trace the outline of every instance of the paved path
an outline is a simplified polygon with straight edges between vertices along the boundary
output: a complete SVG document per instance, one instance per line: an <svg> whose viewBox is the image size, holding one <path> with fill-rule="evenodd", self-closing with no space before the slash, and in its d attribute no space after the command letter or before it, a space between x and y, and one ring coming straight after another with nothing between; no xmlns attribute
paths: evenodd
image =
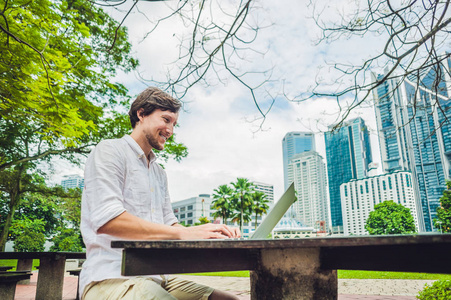
<svg viewBox="0 0 451 300"><path fill-rule="evenodd" d="M351 279L339 279L339 285L338 289L339 295L339 300L399 300L416 300L415 295L423 288L426 283L431 284L434 280L416 280L372 279L367 280ZM180 275L180 277L195 281L199 283L206 284L215 288L229 291L235 294L242 300L250 300L250 285L249 278L227 277ZM15 300L34 300L38 273L34 272L29 285L17 285ZM66 275L64 283L63 294L63 300L75 300L78 279L76 276Z"/></svg>

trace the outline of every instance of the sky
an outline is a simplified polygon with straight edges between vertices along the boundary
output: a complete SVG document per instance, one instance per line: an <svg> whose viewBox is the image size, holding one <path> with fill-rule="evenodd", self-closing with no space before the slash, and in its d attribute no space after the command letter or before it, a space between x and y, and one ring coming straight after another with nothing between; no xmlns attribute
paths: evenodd
<svg viewBox="0 0 451 300"><path fill-rule="evenodd" d="M275 96L275 101L263 124L249 90L219 67L219 75L213 72L207 73L208 84L198 84L192 87L182 100L184 105L179 117L179 127L175 129L176 140L187 146L189 155L180 162L171 161L165 164L172 202L203 194L212 194L214 189L223 184L228 184L240 177L274 185L275 199L283 194L282 138L290 131L303 131L315 133L317 151L325 158L324 139L322 132L337 121L338 108L334 99L318 98L296 103L287 99L306 92L316 81L327 83L338 75L329 65L337 62L358 64L381 48L376 37L348 39L344 38L331 44L314 45L321 32L312 19L313 8L306 5L306 1L287 0L282 2L264 0L257 1L249 16L249 24L261 26L257 38L239 52L240 58L232 57L230 63L238 73L249 72L244 78L250 84L255 85L269 78L260 71L271 70L271 78L258 93L259 105L266 111L271 102L266 93ZM160 24L155 31L145 37L153 25L151 21L165 16L177 2L143 2L139 3L123 23L127 27L134 54L141 62L137 72L126 74L120 73L116 79L127 86L133 97L152 83L142 82L142 78L164 81L168 73L176 74L179 54L181 36L190 37L191 31L183 25L190 24L177 15ZM365 107L352 113L350 118L361 116L370 128L373 157L373 161L379 162L380 158L374 114L372 107ZM345 0L333 2L321 16L330 20L350 2ZM240 1L224 0L220 4L227 13ZM118 20L123 19L127 6L109 12ZM226 24L231 22L222 16L218 7L214 7L211 14ZM82 174L82 169L65 168L61 175L76 173ZM248 38L252 37L252 31L244 31L240 37ZM205 47L213 47L217 41L213 38ZM190 5L196 6L201 1L190 1ZM330 1L316 1L321 5ZM279 94L284 91L288 97Z"/></svg>

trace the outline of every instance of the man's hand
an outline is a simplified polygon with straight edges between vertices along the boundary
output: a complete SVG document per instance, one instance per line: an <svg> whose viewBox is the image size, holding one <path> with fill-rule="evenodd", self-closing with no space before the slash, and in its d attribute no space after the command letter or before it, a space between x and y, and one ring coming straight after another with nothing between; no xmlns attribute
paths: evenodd
<svg viewBox="0 0 451 300"><path fill-rule="evenodd" d="M222 224L215 224L209 223L201 225L190 227L184 227L180 237L185 240L194 239L217 239L234 238L238 238L242 236L238 228L232 227Z"/></svg>

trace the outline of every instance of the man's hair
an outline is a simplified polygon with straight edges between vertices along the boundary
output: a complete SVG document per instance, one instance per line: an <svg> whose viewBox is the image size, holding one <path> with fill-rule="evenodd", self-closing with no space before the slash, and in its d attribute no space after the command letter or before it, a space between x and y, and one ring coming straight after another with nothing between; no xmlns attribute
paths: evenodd
<svg viewBox="0 0 451 300"><path fill-rule="evenodd" d="M138 111L142 109L141 116L146 116L150 114L157 109L164 111L168 110L172 112L176 113L180 110L181 105L180 101L174 98L168 94L159 89L155 87L149 87L139 94L132 104L129 113L132 128L135 128L136 123L139 122Z"/></svg>

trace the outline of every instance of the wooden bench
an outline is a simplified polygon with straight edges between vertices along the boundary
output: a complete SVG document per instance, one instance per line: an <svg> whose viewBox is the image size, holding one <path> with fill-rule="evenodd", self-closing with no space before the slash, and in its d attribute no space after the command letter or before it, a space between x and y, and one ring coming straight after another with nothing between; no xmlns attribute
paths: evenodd
<svg viewBox="0 0 451 300"><path fill-rule="evenodd" d="M337 299L338 295L337 269L442 273L451 273L451 261L448 257L451 252L451 234L418 234L418 235L331 237L296 239L258 240L207 240L185 241L112 241L112 248L123 248L122 275L131 276L157 274L170 274L200 272L251 270L251 299L265 300L263 299Z"/></svg>
<svg viewBox="0 0 451 300"><path fill-rule="evenodd" d="M5 300L14 300L16 287L16 284L20 281L29 279L32 274L31 272L21 271L0 271L0 299Z"/></svg>

